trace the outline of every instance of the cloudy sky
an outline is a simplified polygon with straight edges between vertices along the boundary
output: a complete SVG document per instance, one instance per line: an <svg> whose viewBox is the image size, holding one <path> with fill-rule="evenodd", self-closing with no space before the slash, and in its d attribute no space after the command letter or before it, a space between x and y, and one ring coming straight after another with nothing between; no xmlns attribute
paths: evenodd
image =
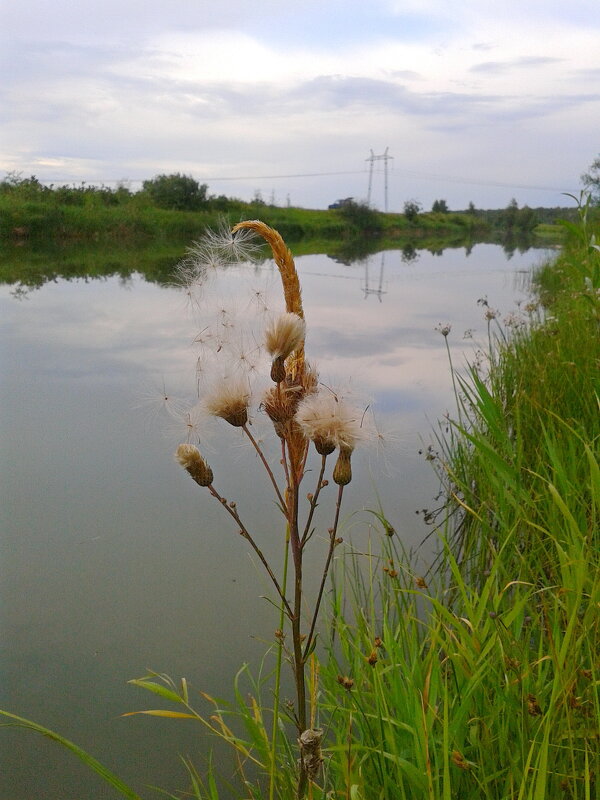
<svg viewBox="0 0 600 800"><path fill-rule="evenodd" d="M579 191L581 175L600 151L600 4L595 0L368 0L18 0L0 0L2 79L0 86L0 171L18 171L48 182L131 182L132 189L158 173L184 172L209 185L209 192L250 199L258 190L265 200L321 208L339 197L367 198L370 154L388 156L389 209L399 211L407 198L419 199L427 209L435 198L446 198L451 208L464 208L471 200L479 207L504 207L514 196L522 205L565 205L561 191ZM374 160L371 201L380 208L384 206L384 158Z"/></svg>

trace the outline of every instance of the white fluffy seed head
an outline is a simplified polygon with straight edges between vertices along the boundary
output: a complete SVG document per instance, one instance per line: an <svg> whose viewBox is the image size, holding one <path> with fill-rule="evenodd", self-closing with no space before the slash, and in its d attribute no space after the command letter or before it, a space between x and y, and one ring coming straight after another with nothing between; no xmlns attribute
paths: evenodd
<svg viewBox="0 0 600 800"><path fill-rule="evenodd" d="M226 377L214 384L212 388L203 399L203 405L208 414L225 419L231 425L238 427L245 425L248 419L248 409L250 401L250 391L246 382L243 378L235 377Z"/></svg>
<svg viewBox="0 0 600 800"><path fill-rule="evenodd" d="M360 426L365 413L361 410L353 407L329 390L322 389L305 397L299 404L295 418L306 437L315 443L319 452L331 451L336 448L342 448L351 452L358 443L366 438L366 431Z"/></svg>
<svg viewBox="0 0 600 800"><path fill-rule="evenodd" d="M306 328L304 320L296 314L291 312L284 312L270 322L265 331L265 342L266 348L272 359L280 358L285 359L304 342Z"/></svg>

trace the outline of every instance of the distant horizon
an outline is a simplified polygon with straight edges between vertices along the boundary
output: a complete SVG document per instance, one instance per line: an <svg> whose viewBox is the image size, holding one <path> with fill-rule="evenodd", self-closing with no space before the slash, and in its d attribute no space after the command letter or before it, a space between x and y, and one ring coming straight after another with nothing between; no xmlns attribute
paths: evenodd
<svg viewBox="0 0 600 800"><path fill-rule="evenodd" d="M19 172L12 170L4 174L2 180L16 173L22 179L36 178L42 185L49 187L74 187L85 186L95 188L106 186L111 189L116 189L120 185L134 193L142 191L143 183L154 178L156 174L141 178L100 179L88 180L84 178L75 181L67 179L45 179L41 176L23 170ZM540 203L520 202L513 193L503 205L495 206L479 206L473 200L469 201L462 207L454 207L443 194L437 194L428 205L417 197L407 197L399 208L389 208L387 213L396 214L403 213L403 205L405 201L414 200L422 204L422 212L431 212L431 206L435 200L446 200L450 212L468 211L470 201L474 203L476 209L480 211L492 211L505 209L514 198L520 207L552 209L567 209L575 207L575 201L568 197L566 192L560 192L564 202L550 205ZM292 197L287 203L287 197L282 201L275 198L275 202L271 203L271 195L265 196L261 191L261 199L264 204L282 208L290 207L308 210L328 210L329 205L343 199L351 198L358 203L366 202L366 198L347 194L333 197L323 206L294 203ZM214 191L208 182L191 173L182 173L189 175L201 185L207 183L209 198L223 195L231 200L252 204L254 197L245 198L230 194L226 191ZM374 197L369 205L379 213L386 213ZM511 187L515 189L527 189L533 191L548 191L547 187ZM221 179L222 184L230 180L242 180L239 178ZM284 179L289 176L274 176L270 179ZM580 190L568 193L577 196ZM255 180L258 178L245 178L244 180ZM364 176L366 182L368 175L365 171ZM168 172L162 174L176 174ZM315 177L314 173L308 177Z"/></svg>

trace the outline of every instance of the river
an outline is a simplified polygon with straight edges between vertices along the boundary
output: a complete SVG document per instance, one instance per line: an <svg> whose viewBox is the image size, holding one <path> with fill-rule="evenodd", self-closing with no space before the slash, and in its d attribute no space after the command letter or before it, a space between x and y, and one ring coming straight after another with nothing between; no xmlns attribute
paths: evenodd
<svg viewBox="0 0 600 800"><path fill-rule="evenodd" d="M280 308L278 277L271 265L238 266L216 276L190 312L181 290L147 281L141 276L51 281L30 292L0 285L2 469L0 708L38 721L77 742L147 796L157 796L143 788L150 783L173 790L185 786L185 772L176 754L191 755L202 769L207 744L193 723L121 715L127 711L160 706L160 700L126 684L150 669L186 679L212 695L231 696L234 673L245 660L257 664L276 626L276 611L261 598L270 587L220 506L192 483L171 456L182 434L159 413L162 396L194 396L199 333L206 315L214 317L227 305L242 322L256 310ZM355 454L355 476L345 502L342 535L361 547L378 536L362 509L381 507L425 572L432 546L417 547L429 531L419 510L431 509L438 483L423 453L439 420L455 407L445 345L439 326L451 325L448 342L458 368L487 342L490 308L503 320L528 298L531 270L547 253L533 249L508 256L498 245L480 244L437 253L391 250L348 265L322 254L297 258L307 322L307 355L328 387L351 391L375 418L386 445ZM0 799L9 800L97 800L114 794L61 748L25 730L1 729ZM274 503L255 457L233 430L214 430L205 450L224 494L246 510L270 558L281 556L281 527L270 522ZM325 546L317 535L314 548L315 577Z"/></svg>

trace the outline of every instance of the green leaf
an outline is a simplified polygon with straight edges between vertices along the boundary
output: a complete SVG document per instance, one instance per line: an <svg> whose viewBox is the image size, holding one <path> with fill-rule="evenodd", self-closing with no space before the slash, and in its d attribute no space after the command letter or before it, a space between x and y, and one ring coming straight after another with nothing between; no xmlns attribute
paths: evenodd
<svg viewBox="0 0 600 800"><path fill-rule="evenodd" d="M0 714L15 721L11 724L28 729L40 734L56 742L72 752L75 755L87 766L94 771L106 782L112 786L124 796L132 800L142 800L138 794L108 769L94 758L74 743L54 732L34 722L2 710L0 710Z"/></svg>
<svg viewBox="0 0 600 800"><path fill-rule="evenodd" d="M175 692L150 680L142 679L135 679L128 681L128 683L145 689L166 699L179 704L183 703L182 698Z"/></svg>
<svg viewBox="0 0 600 800"><path fill-rule="evenodd" d="M146 710L127 712L121 715L125 717L142 714L161 717L176 718L180 718L197 719L197 716L193 714L182 712L178 712L159 709L157 710Z"/></svg>

